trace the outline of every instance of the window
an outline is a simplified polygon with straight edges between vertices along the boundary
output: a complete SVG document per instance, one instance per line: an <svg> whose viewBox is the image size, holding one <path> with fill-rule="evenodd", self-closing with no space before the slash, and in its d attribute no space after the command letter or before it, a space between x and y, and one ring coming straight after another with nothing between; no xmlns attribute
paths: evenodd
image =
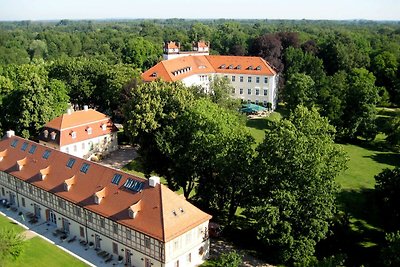
<svg viewBox="0 0 400 267"><path fill-rule="evenodd" d="M255 104L258 104L259 102L259 100L257 98L255 101Z"/></svg>
<svg viewBox="0 0 400 267"><path fill-rule="evenodd" d="M68 161L66 166L69 168L72 168L76 160L72 158L71 157Z"/></svg>
<svg viewBox="0 0 400 267"><path fill-rule="evenodd" d="M86 129L89 136L90 135L92 134L92 129L93 128L89 127Z"/></svg>
<svg viewBox="0 0 400 267"><path fill-rule="evenodd" d="M150 238L149 237L145 237L144 240L145 246L146 248L150 248Z"/></svg>
<svg viewBox="0 0 400 267"><path fill-rule="evenodd" d="M14 139L11 144L12 145L10 146L15 148L17 146L18 142L18 140L16 139Z"/></svg>
<svg viewBox="0 0 400 267"><path fill-rule="evenodd" d="M191 254L190 252L187 256L187 261L190 262L191 262Z"/></svg>
<svg viewBox="0 0 400 267"><path fill-rule="evenodd" d="M232 94L235 94L235 88L232 88L231 91Z"/></svg>
<svg viewBox="0 0 400 267"><path fill-rule="evenodd" d="M224 75L224 79L228 79L228 76L226 75Z"/></svg>
<svg viewBox="0 0 400 267"><path fill-rule="evenodd" d="M25 201L25 200L22 196L21 200L22 202L22 206L25 207L26 206Z"/></svg>
<svg viewBox="0 0 400 267"><path fill-rule="evenodd" d="M113 243L113 252L114 254L118 254L118 244L114 242Z"/></svg>
<svg viewBox="0 0 400 267"><path fill-rule="evenodd" d="M74 213L77 217L81 217L81 211L80 207L75 206L74 209Z"/></svg>
<svg viewBox="0 0 400 267"><path fill-rule="evenodd" d="M240 82L243 82L243 76L240 76Z"/></svg>
<svg viewBox="0 0 400 267"><path fill-rule="evenodd" d="M118 234L118 224L114 223L113 226L113 232L114 234Z"/></svg>
<svg viewBox="0 0 400 267"><path fill-rule="evenodd" d="M100 226L103 228L105 228L105 219L104 218L100 218Z"/></svg>
<svg viewBox="0 0 400 267"><path fill-rule="evenodd" d="M87 218L90 223L93 223L93 217L92 213L89 213L87 214L88 218Z"/></svg>
<svg viewBox="0 0 400 267"><path fill-rule="evenodd" d="M257 88L256 91L256 95L259 95L260 91L261 90Z"/></svg>
<svg viewBox="0 0 400 267"><path fill-rule="evenodd" d="M46 192L44 192L43 197L44 201L48 202L46 201L48 201L48 197Z"/></svg>
<svg viewBox="0 0 400 267"><path fill-rule="evenodd" d="M27 147L28 147L28 143L26 142L24 142L21 148L22 151L26 151Z"/></svg>
<svg viewBox="0 0 400 267"><path fill-rule="evenodd" d="M248 95L251 95L251 89L249 87L248 91Z"/></svg>
<svg viewBox="0 0 400 267"><path fill-rule="evenodd" d="M30 149L29 148L29 153L32 154L36 151L37 146L36 145L32 145Z"/></svg>
<svg viewBox="0 0 400 267"><path fill-rule="evenodd" d="M268 91L269 90L265 89L263 91L264 96L268 95Z"/></svg>
<svg viewBox="0 0 400 267"><path fill-rule="evenodd" d="M69 153L69 147L66 147L65 149L66 153Z"/></svg>
<svg viewBox="0 0 400 267"><path fill-rule="evenodd" d="M126 229L126 238L129 240L131 240L132 236L131 234L131 230L130 229Z"/></svg>
<svg viewBox="0 0 400 267"><path fill-rule="evenodd" d="M122 175L120 174L115 174L111 182L114 184L118 185L122 177Z"/></svg>
<svg viewBox="0 0 400 267"><path fill-rule="evenodd" d="M243 92L243 88L240 88L240 93L242 96Z"/></svg>
<svg viewBox="0 0 400 267"><path fill-rule="evenodd" d="M107 126L104 122L101 126L101 127L104 132L107 128Z"/></svg>
<svg viewBox="0 0 400 267"><path fill-rule="evenodd" d="M66 205L65 201L61 199L58 199L58 204L59 208L65 209Z"/></svg>
<svg viewBox="0 0 400 267"><path fill-rule="evenodd" d="M86 163L83 163L81 167L80 171L84 173L87 173L88 169L89 169L90 165Z"/></svg>
<svg viewBox="0 0 400 267"><path fill-rule="evenodd" d="M5 190L2 186L2 195L5 196Z"/></svg>
<svg viewBox="0 0 400 267"><path fill-rule="evenodd" d="M81 225L80 227L80 235L83 239L85 236L84 229Z"/></svg>
<svg viewBox="0 0 400 267"><path fill-rule="evenodd" d="M50 150L46 150L43 154L42 156L44 159L48 159L51 153L51 151Z"/></svg>
<svg viewBox="0 0 400 267"><path fill-rule="evenodd" d="M248 77L248 83L251 83L252 81L252 77Z"/></svg>
<svg viewBox="0 0 400 267"><path fill-rule="evenodd" d="M29 193L32 194L33 194L33 189L32 185L29 185L28 188Z"/></svg>
<svg viewBox="0 0 400 267"><path fill-rule="evenodd" d="M256 83L259 83L260 82L260 78L258 77L256 77Z"/></svg>
<svg viewBox="0 0 400 267"><path fill-rule="evenodd" d="M267 101L265 99L263 102L264 107L265 106L267 106Z"/></svg>
<svg viewBox="0 0 400 267"><path fill-rule="evenodd" d="M264 83L268 83L268 78L266 77L264 77Z"/></svg>
<svg viewBox="0 0 400 267"><path fill-rule="evenodd" d="M235 76L232 76L231 79L232 82L235 82L236 78Z"/></svg>
<svg viewBox="0 0 400 267"><path fill-rule="evenodd" d="M76 132L72 131L71 134L72 138L75 139L76 137Z"/></svg>

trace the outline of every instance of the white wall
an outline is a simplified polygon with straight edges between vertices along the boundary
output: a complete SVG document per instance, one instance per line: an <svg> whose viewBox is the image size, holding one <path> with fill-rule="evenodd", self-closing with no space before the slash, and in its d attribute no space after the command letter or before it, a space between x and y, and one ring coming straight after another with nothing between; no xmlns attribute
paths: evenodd
<svg viewBox="0 0 400 267"><path fill-rule="evenodd" d="M64 146L61 146L60 151L82 158L88 158L92 154L97 152L101 152L105 154L117 150L118 146L117 133L113 132L114 133L107 134L102 136L89 139ZM106 137L106 143L103 143Z"/></svg>

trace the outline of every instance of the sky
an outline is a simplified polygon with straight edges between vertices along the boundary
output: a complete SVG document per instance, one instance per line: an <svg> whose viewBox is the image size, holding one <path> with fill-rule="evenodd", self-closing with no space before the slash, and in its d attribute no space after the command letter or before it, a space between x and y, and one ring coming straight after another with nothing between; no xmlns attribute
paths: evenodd
<svg viewBox="0 0 400 267"><path fill-rule="evenodd" d="M235 19L316 19L339 20L359 19L376 20L400 20L400 0L336 0L332 1L318 0L199 0L146 0L142 1L134 0L0 0L0 21L21 20L100 19L124 19L147 18L171 18L204 19L224 18Z"/></svg>

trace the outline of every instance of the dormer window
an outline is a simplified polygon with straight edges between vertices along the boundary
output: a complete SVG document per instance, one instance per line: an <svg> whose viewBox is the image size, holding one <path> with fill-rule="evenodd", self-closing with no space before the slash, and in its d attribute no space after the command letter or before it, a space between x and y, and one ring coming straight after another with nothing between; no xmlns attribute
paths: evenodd
<svg viewBox="0 0 400 267"><path fill-rule="evenodd" d="M261 66L257 66L256 70L261 70Z"/></svg>
<svg viewBox="0 0 400 267"><path fill-rule="evenodd" d="M57 133L55 133L54 131L50 133L50 136L51 140L55 140L56 138Z"/></svg>
<svg viewBox="0 0 400 267"><path fill-rule="evenodd" d="M107 128L107 126L104 122L101 126L101 127L104 132Z"/></svg>
<svg viewBox="0 0 400 267"><path fill-rule="evenodd" d="M233 69L233 65L231 63L229 66L229 69Z"/></svg>
<svg viewBox="0 0 400 267"><path fill-rule="evenodd" d="M241 65L239 65L235 68L240 69L241 69Z"/></svg>
<svg viewBox="0 0 400 267"><path fill-rule="evenodd" d="M251 64L248 68L249 70L253 70L253 66Z"/></svg>
<svg viewBox="0 0 400 267"><path fill-rule="evenodd" d="M131 218L135 218L140 210L141 210L141 200L139 200L139 201L132 205L128 208L128 216Z"/></svg>
<svg viewBox="0 0 400 267"><path fill-rule="evenodd" d="M89 126L86 130L89 136L90 135L92 134L92 128L90 127Z"/></svg>
<svg viewBox="0 0 400 267"><path fill-rule="evenodd" d="M48 130L44 130L43 132L44 138L48 138L49 133Z"/></svg>
<svg viewBox="0 0 400 267"><path fill-rule="evenodd" d="M74 131L71 132L71 136L74 140L76 137L76 132Z"/></svg>
<svg viewBox="0 0 400 267"><path fill-rule="evenodd" d="M157 77L158 76L157 72L153 72L151 75L151 77Z"/></svg>
<svg viewBox="0 0 400 267"><path fill-rule="evenodd" d="M105 196L106 192L106 188L104 188L94 194L93 197L94 197L94 201L96 204L100 204L102 200Z"/></svg>
<svg viewBox="0 0 400 267"><path fill-rule="evenodd" d="M226 67L225 63L224 65L223 63L220 67L220 69L225 69Z"/></svg>

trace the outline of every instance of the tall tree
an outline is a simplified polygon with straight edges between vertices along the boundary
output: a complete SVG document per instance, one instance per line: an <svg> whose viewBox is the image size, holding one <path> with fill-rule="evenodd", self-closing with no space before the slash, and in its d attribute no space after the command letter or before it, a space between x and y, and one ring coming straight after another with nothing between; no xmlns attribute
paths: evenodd
<svg viewBox="0 0 400 267"><path fill-rule="evenodd" d="M326 118L321 117L315 109L310 110L300 106L286 119L272 123L271 129L266 130L266 135L262 144L257 148L258 156L253 167L255 180L254 185L254 200L248 206L248 216L254 220L258 234L258 238L271 248L275 248L278 261L286 263L300 263L306 265L312 258L317 242L326 237L330 221L336 209L335 196L337 189L334 178L346 167L346 156L342 149L333 143L335 129L328 122Z"/></svg>
<svg viewBox="0 0 400 267"><path fill-rule="evenodd" d="M24 248L23 237L21 234L17 233L11 229L0 229L0 266L2 266L2 262L6 261L7 259L16 260L22 253Z"/></svg>
<svg viewBox="0 0 400 267"><path fill-rule="evenodd" d="M286 83L285 90L285 99L290 110L294 110L298 105L303 105L309 108L316 104L317 94L314 86L315 84L312 78L306 74L300 73L295 73L289 77Z"/></svg>

